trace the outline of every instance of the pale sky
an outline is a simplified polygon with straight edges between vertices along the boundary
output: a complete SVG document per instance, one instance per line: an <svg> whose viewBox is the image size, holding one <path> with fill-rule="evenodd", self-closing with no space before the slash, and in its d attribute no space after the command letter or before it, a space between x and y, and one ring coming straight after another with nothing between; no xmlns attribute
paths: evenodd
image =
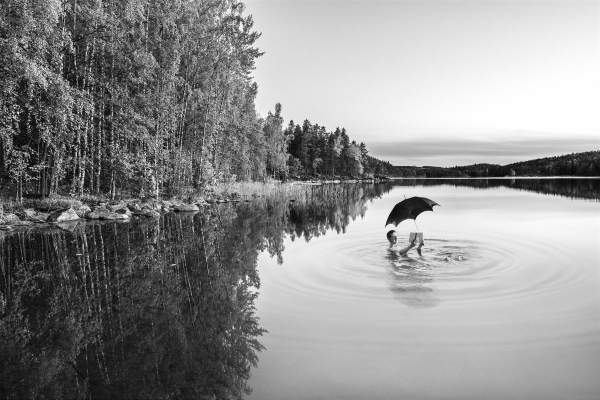
<svg viewBox="0 0 600 400"><path fill-rule="evenodd" d="M285 124L291 119L300 124L306 118L331 130L345 126L351 139L365 143L371 155L398 165L424 165L451 166L485 162L501 164L549 156L600 149L600 1L381 1L371 0L353 1L245 0L246 13L254 16L254 29L263 33L256 46L266 53L258 59L254 77L259 86L256 110L265 117L278 101L282 104Z"/></svg>

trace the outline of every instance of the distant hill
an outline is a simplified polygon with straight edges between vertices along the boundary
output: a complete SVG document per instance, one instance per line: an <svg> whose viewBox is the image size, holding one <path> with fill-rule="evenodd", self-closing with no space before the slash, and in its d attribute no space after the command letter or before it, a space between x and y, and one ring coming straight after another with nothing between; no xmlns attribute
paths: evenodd
<svg viewBox="0 0 600 400"><path fill-rule="evenodd" d="M460 171L449 168L430 166L417 167L415 166L394 166L394 176L409 177L421 178L428 177L463 177L466 175Z"/></svg>
<svg viewBox="0 0 600 400"><path fill-rule="evenodd" d="M483 163L449 168L430 166L418 167L394 166L394 171L398 174L395 176L412 177L491 177L516 176L600 176L600 150L537 159L503 165Z"/></svg>

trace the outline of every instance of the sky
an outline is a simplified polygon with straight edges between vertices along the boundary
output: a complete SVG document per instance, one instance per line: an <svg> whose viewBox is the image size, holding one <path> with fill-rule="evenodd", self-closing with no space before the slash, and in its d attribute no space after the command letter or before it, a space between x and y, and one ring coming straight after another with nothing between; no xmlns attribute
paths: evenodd
<svg viewBox="0 0 600 400"><path fill-rule="evenodd" d="M504 165L513 162L583 151L600 150L600 1L437 1L245 0L247 14L253 15L254 29L262 34L256 45L265 54L258 59L253 76L258 85L257 110L264 117L279 101L286 124L291 120L300 125L306 119L331 131L345 126L351 140L365 143L370 155L397 165L431 165L444 167L486 162Z"/></svg>

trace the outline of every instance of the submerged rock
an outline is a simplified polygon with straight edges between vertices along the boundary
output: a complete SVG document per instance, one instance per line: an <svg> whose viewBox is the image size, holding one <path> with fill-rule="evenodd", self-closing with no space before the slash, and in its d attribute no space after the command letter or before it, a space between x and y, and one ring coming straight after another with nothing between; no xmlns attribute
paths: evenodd
<svg viewBox="0 0 600 400"><path fill-rule="evenodd" d="M32 225L32 222L25 220L21 220L13 222L12 221L11 225L16 226L27 226Z"/></svg>
<svg viewBox="0 0 600 400"><path fill-rule="evenodd" d="M133 211L133 215L140 216L142 216L154 218L158 218L160 217L160 213L154 210L152 210L148 208L143 208L145 209Z"/></svg>
<svg viewBox="0 0 600 400"><path fill-rule="evenodd" d="M132 212L130 211L128 207L122 207L124 208L117 209L113 212L120 214L124 214L130 217L132 216Z"/></svg>
<svg viewBox="0 0 600 400"><path fill-rule="evenodd" d="M188 205L184 204L182 205L177 205L174 207L174 211L181 212L190 212L199 211L199 207L195 204L192 204Z"/></svg>
<svg viewBox="0 0 600 400"><path fill-rule="evenodd" d="M80 219L76 212L71 208L67 209L63 209L54 211L47 217L47 222L63 222L76 220Z"/></svg>
<svg viewBox="0 0 600 400"><path fill-rule="evenodd" d="M84 216L88 219L107 220L122 220L131 218L125 213L112 212L105 210L97 209L97 210L90 212Z"/></svg>
<svg viewBox="0 0 600 400"><path fill-rule="evenodd" d="M74 220L76 221L61 222L56 224L59 228L65 231L73 232L79 226L80 220Z"/></svg>

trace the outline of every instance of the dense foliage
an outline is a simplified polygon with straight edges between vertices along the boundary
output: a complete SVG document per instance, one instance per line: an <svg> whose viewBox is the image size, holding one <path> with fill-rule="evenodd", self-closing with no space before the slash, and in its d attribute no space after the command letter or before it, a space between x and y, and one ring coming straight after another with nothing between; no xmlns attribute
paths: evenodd
<svg viewBox="0 0 600 400"><path fill-rule="evenodd" d="M356 141L350 139L345 128L336 128L335 131L327 132L326 128L317 124L311 124L309 120L305 120L301 126L291 121L285 130L285 136L288 147L288 166L287 173L292 176L337 178L378 177L409 177L425 175L421 168L393 166L390 162L381 160L369 155L366 146L362 141L359 145ZM458 173L446 170L447 176L458 176Z"/></svg>
<svg viewBox="0 0 600 400"><path fill-rule="evenodd" d="M253 30L253 17L243 15L244 5L237 0L160 0L77 0L70 2L47 0L18 0L1 3L0 9L0 178L13 183L18 200L25 194L45 196L55 194L116 193L124 189L135 195L179 194L189 190L200 191L216 181L239 180L261 180L268 176L286 178L291 175L361 176L364 172L389 173L389 169L378 167L382 162L367 159L365 145L351 142L344 129L330 133L306 120L301 128L292 124L284 131L280 104L263 119L257 115L254 103L258 88L251 78L255 60L262 54L253 45L260 35Z"/></svg>
<svg viewBox="0 0 600 400"><path fill-rule="evenodd" d="M0 176L14 181L19 199L25 191L47 196L60 191L76 194L105 192L113 194L120 188L133 188L137 193L154 194L160 192L175 193L187 187L200 188L214 180L236 177L258 179L266 175L267 167L278 168L272 154L279 154L262 130L272 125L273 116L259 119L253 104L258 89L250 76L256 58L262 54L252 45L260 35L253 31L252 16L243 16L244 5L236 0L110 0L76 0L69 2L46 0L2 1L0 10Z"/></svg>
<svg viewBox="0 0 600 400"><path fill-rule="evenodd" d="M301 126L291 121L285 131L285 136L287 140L289 153L288 162L289 171L292 176L308 176L355 177L362 176L364 172L368 172L367 151L364 143L357 144L355 140L351 142L345 128L338 128L333 132L327 132L325 127L317 124L312 124L307 118Z"/></svg>
<svg viewBox="0 0 600 400"><path fill-rule="evenodd" d="M345 178L383 175L394 176L509 176L511 167L517 174L564 175L599 175L598 151L504 166L475 165L453 169L398 167L369 156L365 144L352 141L344 128L329 132L324 127L306 120L300 126L291 122L284 129L280 103L262 119L254 109L258 87L250 78L260 51L253 46L260 35L253 30L253 16L244 16L244 5L238 0L75 0L68 2L49 0L15 0L0 2L0 177L3 187L11 181L18 201L26 194L46 196L58 193L76 195L106 193L112 196L125 190L136 196L176 195L192 191L202 191L216 181L261 180L269 176L284 180L290 176Z"/></svg>

